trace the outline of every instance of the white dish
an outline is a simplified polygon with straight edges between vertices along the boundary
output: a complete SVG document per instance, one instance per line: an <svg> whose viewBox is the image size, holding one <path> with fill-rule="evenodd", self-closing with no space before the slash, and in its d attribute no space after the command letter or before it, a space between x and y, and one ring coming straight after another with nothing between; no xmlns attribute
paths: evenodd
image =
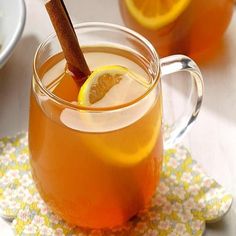
<svg viewBox="0 0 236 236"><path fill-rule="evenodd" d="M0 217L0 223L1 235L6 236L14 236L13 230L11 228L10 222L9 224L8 222L4 220Z"/></svg>
<svg viewBox="0 0 236 236"><path fill-rule="evenodd" d="M25 22L26 14L26 10L24 0L0 0L0 68L4 65L11 55L17 43L20 38L23 31Z"/></svg>

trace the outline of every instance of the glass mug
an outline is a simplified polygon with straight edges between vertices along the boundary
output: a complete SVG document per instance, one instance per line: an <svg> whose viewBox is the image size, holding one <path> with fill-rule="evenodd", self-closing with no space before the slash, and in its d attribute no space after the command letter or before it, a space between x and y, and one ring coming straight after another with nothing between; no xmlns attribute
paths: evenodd
<svg viewBox="0 0 236 236"><path fill-rule="evenodd" d="M195 59L202 60L214 53L219 47L219 42L227 28L230 22L233 13L234 5L234 0L180 0L176 1L144 0L119 0L120 9L123 20L127 26L140 33L150 40L158 51L160 56L166 56L171 54L182 53L187 55ZM155 17L159 13L159 18Z"/></svg>
<svg viewBox="0 0 236 236"><path fill-rule="evenodd" d="M31 98L30 105L29 140L30 160L33 178L42 197L52 210L68 222L77 225L92 228L114 227L125 222L144 208L154 194L159 183L163 156L162 105L161 76L181 71L188 71L191 75L193 83L191 98L194 103L187 109L186 114L179 121L172 125L171 131L164 145L172 146L196 118L202 102L203 84L201 73L195 63L188 57L181 55L176 55L159 59L154 47L143 37L137 33L124 27L105 23L85 23L75 26L75 30L90 67L94 64L98 67L101 63L110 64L113 59L118 63L124 65L138 65L147 76L148 87L145 93L129 102L119 105L107 107L84 107L76 103L68 102L57 96L48 88L48 78L44 79L43 74L48 60L57 54L62 57L60 46L56 36L52 35L38 47L34 60ZM86 56L90 52L91 58ZM131 92L132 87L126 89Z"/></svg>

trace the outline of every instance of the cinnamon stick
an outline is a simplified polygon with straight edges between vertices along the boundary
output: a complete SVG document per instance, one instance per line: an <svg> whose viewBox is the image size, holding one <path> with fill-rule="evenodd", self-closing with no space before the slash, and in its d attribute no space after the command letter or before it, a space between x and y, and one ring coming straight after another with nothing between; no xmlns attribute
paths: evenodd
<svg viewBox="0 0 236 236"><path fill-rule="evenodd" d="M57 35L59 41L61 45L65 58L67 62L69 71L72 72L75 77L76 82L80 84L83 83L90 74L90 71L87 64L81 49L74 29L70 18L64 3L63 0L48 0L45 5L50 18Z"/></svg>

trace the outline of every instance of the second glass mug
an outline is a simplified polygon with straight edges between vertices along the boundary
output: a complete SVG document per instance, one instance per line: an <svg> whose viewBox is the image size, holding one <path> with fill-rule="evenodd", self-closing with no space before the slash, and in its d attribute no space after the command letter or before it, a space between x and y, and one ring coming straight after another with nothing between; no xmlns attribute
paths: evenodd
<svg viewBox="0 0 236 236"><path fill-rule="evenodd" d="M230 22L234 8L234 0L181 0L177 1L149 0L119 0L121 14L124 21L127 26L140 33L152 42L158 51L161 57L172 54L183 53L199 61L207 60L210 56L214 56L217 51L219 51L219 43Z"/></svg>
<svg viewBox="0 0 236 236"><path fill-rule="evenodd" d="M144 208L154 194L159 183L163 156L162 105L161 76L181 71L188 71L191 75L193 88L190 96L193 103L186 111L185 116L171 126L169 137L165 142L166 147L173 145L195 119L198 114L202 102L203 84L201 73L195 63L188 57L181 55L176 55L160 59L152 45L143 37L137 33L124 27L105 23L86 23L74 26L82 48L89 47L95 50L98 45L101 50L115 49L112 53L117 53L122 49L126 58L130 58L135 62L142 60L142 66L149 79L149 86L145 93L130 102L115 106L98 108L94 107L84 107L78 104L73 104L58 97L48 90L46 82L42 78L41 67L47 60L62 51L56 36L52 35L40 45L35 55L34 62L30 107L29 138L30 161L32 169L32 174L37 187L43 199L52 209L56 213L68 222L80 226L92 228L103 228L121 225ZM110 64L109 58L105 59L101 57L97 62L101 61L105 64ZM65 110L67 115L65 120Z"/></svg>

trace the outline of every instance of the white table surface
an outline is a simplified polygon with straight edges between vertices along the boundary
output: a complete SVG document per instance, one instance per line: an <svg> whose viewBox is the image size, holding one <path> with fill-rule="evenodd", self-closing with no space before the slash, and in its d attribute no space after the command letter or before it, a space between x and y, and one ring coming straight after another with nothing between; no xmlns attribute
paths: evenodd
<svg viewBox="0 0 236 236"><path fill-rule="evenodd" d="M189 133L184 137L183 142L190 150L194 159L201 163L208 174L213 177L236 197L236 14L234 14L231 24L226 33L223 45L218 56L205 65L200 66L204 76L205 88L204 103L199 117ZM0 71L0 137L18 132L27 129L29 92L32 69L32 62L34 53L38 45L47 35L53 31L47 15L41 0L25 0L27 8L27 17L25 29L22 37L10 60ZM68 0L66 3L74 22L95 21L102 21L123 24L120 15L118 5L118 0ZM236 203L235 203L228 214L221 222L207 226L206 236L232 236L236 235ZM182 97L183 92L181 90L182 86L180 81L180 85L168 82L164 83L165 93L168 93L169 98L176 96ZM9 236L12 234L7 230L8 225L3 224L0 218L0 236ZM169 100L169 105L176 108L170 115L174 118L176 114L175 110L181 109L179 104L173 104Z"/></svg>

